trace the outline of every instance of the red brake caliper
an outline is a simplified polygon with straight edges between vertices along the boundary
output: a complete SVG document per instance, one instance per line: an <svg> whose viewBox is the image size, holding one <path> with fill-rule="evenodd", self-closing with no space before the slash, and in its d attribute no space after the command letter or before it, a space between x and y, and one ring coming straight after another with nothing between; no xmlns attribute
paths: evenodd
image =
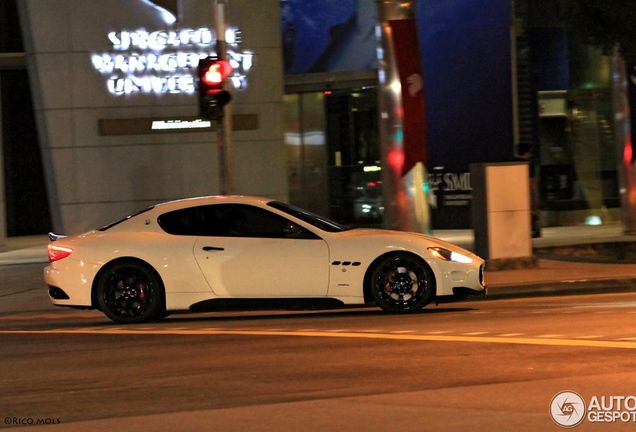
<svg viewBox="0 0 636 432"><path fill-rule="evenodd" d="M387 282L385 286L385 290L387 293L391 293L391 288L390 281L393 277L394 275L394 271L390 271L387 275Z"/></svg>

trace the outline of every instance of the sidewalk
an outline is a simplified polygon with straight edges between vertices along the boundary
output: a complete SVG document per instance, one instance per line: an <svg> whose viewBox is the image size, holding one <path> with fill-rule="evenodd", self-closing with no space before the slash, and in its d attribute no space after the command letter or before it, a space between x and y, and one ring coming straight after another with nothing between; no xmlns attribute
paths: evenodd
<svg viewBox="0 0 636 432"><path fill-rule="evenodd" d="M621 244L625 244L625 250L629 251L636 246L636 236L623 235L621 225L543 228L542 238L533 239L534 252L538 260L538 268L500 271L486 271L485 277L489 298L501 298L548 295L565 295L620 292L636 292L636 256L632 258L632 263L622 263L616 260L601 260L604 256L598 253L594 254L594 250L618 249ZM7 251L0 253L0 265L35 264L45 265L48 261L46 246L48 242L48 236L34 236L30 237L10 238L7 241ZM473 230L439 230L433 232L434 236L469 250L473 250Z"/></svg>
<svg viewBox="0 0 636 432"><path fill-rule="evenodd" d="M485 280L488 287L488 298L495 298L552 295L563 295L623 292L636 292L636 255L626 257L636 245L636 236L624 235L621 224L609 224L598 226L579 226L542 228L542 237L532 240L534 253L538 260L538 268L497 271L486 271ZM472 251L474 244L473 230L441 230L432 232L435 236ZM625 258L619 261L617 255ZM615 253L606 253L614 249Z"/></svg>

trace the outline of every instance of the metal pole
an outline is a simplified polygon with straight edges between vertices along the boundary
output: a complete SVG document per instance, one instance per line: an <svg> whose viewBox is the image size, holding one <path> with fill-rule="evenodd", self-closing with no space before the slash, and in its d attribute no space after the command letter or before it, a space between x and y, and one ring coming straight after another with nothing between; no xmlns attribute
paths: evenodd
<svg viewBox="0 0 636 432"><path fill-rule="evenodd" d="M234 194L234 166L232 134L232 128L231 109L227 103L224 108L223 114L217 121L217 136L221 192L222 195L230 195ZM228 7L227 0L215 0L215 27L217 46L217 56L219 60L227 60L227 46L225 37L226 31L227 13ZM227 81L223 87L228 86Z"/></svg>

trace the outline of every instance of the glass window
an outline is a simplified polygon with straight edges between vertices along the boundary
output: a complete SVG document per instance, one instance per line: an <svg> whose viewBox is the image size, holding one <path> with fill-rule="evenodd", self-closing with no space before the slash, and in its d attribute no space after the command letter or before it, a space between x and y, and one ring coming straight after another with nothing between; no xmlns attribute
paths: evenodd
<svg viewBox="0 0 636 432"><path fill-rule="evenodd" d="M182 209L163 214L158 218L158 222L161 228L169 234L180 235L186 235L201 236L203 231L202 226L201 212L199 207Z"/></svg>
<svg viewBox="0 0 636 432"><path fill-rule="evenodd" d="M283 218L271 213L258 208L246 205L223 204L223 205L206 206L203 210L203 221L204 235L233 237L231 236L246 237L283 237L283 229L288 221Z"/></svg>
<svg viewBox="0 0 636 432"><path fill-rule="evenodd" d="M159 224L163 230L170 234L179 235L192 235L230 237L288 238L317 239L318 237L284 218L265 210L253 206L238 204L222 204L216 205L203 206L177 210L161 215L158 219Z"/></svg>
<svg viewBox="0 0 636 432"><path fill-rule="evenodd" d="M153 206L150 207L142 210L127 216L126 217L111 223L98 229L100 231L105 231L127 220L151 210L155 207Z"/></svg>
<svg viewBox="0 0 636 432"><path fill-rule="evenodd" d="M345 231L351 228L339 224L310 212L299 208L292 205L275 201L273 201L266 204L272 207L289 214L322 230L329 232L336 232Z"/></svg>

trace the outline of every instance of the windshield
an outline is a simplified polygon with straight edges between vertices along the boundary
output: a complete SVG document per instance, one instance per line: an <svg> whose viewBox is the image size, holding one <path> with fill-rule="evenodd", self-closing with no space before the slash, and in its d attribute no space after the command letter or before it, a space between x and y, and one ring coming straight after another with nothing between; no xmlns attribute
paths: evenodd
<svg viewBox="0 0 636 432"><path fill-rule="evenodd" d="M349 230L350 228L339 224L330 220L317 215L313 213L299 208L292 205L276 201L271 201L267 205L284 212L316 227L324 231L331 232L339 232Z"/></svg>
<svg viewBox="0 0 636 432"><path fill-rule="evenodd" d="M151 207L144 209L119 220L111 223L98 229L100 231L105 231L129 219L138 215L146 212L153 209L154 207L155 206L151 206Z"/></svg>

